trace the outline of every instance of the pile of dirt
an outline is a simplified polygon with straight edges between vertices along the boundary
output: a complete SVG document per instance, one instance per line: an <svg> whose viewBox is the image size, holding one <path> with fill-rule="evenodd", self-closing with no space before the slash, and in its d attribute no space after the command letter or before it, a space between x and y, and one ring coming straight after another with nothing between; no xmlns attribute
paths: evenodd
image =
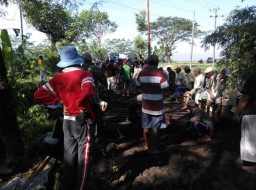
<svg viewBox="0 0 256 190"><path fill-rule="evenodd" d="M256 186L256 174L247 173L241 169L241 164L239 160L240 127L235 124L230 120L224 120L216 125L214 139L208 143L203 143L197 142L197 133L186 126L184 122L188 113L183 105L166 102L168 113L172 118L167 128L160 130L158 148L161 153L155 154L149 154L143 147L143 139L141 126L127 121L128 106L135 101L135 94L128 97L117 93L110 93L106 91L104 94L107 98L109 105L108 109L104 116L105 124L103 127L99 128L93 155L92 172L89 181L89 190L97 190L101 189L108 190L166 190L170 189L175 190L195 190L224 190L228 189L235 190L254 190ZM61 162L57 162L49 177L49 183L46 189L61 189L62 173Z"/></svg>
<svg viewBox="0 0 256 190"><path fill-rule="evenodd" d="M168 128L160 131L158 148L161 152L158 154L150 154L143 149L143 145L142 128L129 124L125 127L116 125L109 130L108 125L102 130L101 135L98 140L102 151L98 151L95 155L93 171L90 190L98 189L133 190L176 189L178 190L189 189L208 189L206 190L214 189L218 190L235 189L251 190L256 188L256 175L247 173L241 169L241 165L239 158L240 128L230 120L227 120L216 124L216 128L215 135L212 141L208 143L203 143L197 142L197 136L195 132L186 128L183 121L186 114L181 105L179 109L175 109L174 114L178 115L183 112L177 119L172 121ZM117 97L112 104L113 107L120 105L120 102L129 102L130 97ZM123 134L121 139L116 130L116 129ZM108 113L106 113L106 118L108 117ZM117 117L115 122L118 122Z"/></svg>

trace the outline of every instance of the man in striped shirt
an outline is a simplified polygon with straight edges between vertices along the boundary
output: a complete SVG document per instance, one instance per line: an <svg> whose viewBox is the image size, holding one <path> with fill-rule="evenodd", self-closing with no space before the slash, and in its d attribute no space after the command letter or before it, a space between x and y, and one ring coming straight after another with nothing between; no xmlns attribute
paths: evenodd
<svg viewBox="0 0 256 190"><path fill-rule="evenodd" d="M56 75L48 82L37 90L34 94L34 98L40 102L47 105L62 103L65 109L64 114L63 128L64 138L64 151L63 166L64 170L63 189L66 190L84 190L86 186L86 181L88 174L88 170L91 154L90 155L91 139L91 128L90 121L95 119L94 115L90 106L90 100L95 94L95 86L92 74L88 71L84 71L80 66L84 61L83 57L78 54L76 48L72 46L66 46L61 49L60 54L61 60L57 65L58 67L63 68L62 72Z"/></svg>
<svg viewBox="0 0 256 190"><path fill-rule="evenodd" d="M148 57L148 66L144 70L140 72L136 81L136 85L141 88L142 93L143 97L142 106L142 124L144 140L145 141L144 148L148 150L149 153L159 153L155 146L157 140L158 130L161 128L166 128L165 113L165 108L163 102L163 90L169 94L169 87L167 79L163 72L158 69L158 65L159 61L158 56L153 54Z"/></svg>

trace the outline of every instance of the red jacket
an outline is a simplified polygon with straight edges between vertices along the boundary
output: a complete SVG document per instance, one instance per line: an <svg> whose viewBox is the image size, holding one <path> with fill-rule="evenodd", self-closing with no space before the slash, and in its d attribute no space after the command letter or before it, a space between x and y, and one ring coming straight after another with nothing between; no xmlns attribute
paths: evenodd
<svg viewBox="0 0 256 190"><path fill-rule="evenodd" d="M90 119L95 121L95 117L92 111L90 104L90 100L95 94L95 87L93 77L91 73L87 71L82 70L81 68L75 67L70 67L65 69L60 73L56 75L48 82L37 90L34 94L34 98L44 104L48 105L53 104L57 104L62 103L69 114L69 116L77 116L80 110L88 110Z"/></svg>

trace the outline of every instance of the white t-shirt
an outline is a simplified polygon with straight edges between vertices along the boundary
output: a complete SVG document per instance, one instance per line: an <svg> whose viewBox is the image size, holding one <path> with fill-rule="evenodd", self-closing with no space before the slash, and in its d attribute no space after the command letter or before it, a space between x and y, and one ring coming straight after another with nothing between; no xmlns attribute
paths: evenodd
<svg viewBox="0 0 256 190"><path fill-rule="evenodd" d="M194 87L194 89L200 88L204 88L203 87L205 76L203 74L199 74L196 78L195 76Z"/></svg>

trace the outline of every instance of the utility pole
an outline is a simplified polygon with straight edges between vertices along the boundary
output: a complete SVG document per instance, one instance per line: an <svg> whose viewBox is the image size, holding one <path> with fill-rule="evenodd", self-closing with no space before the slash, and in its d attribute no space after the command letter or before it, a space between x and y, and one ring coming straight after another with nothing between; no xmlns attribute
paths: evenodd
<svg viewBox="0 0 256 190"><path fill-rule="evenodd" d="M214 16L211 15L210 17L214 17L214 32L216 30L217 22L217 18L220 17L224 17L224 15L219 16L218 14L217 16L217 10L218 12L219 8L215 8L213 9L214 13ZM213 67L214 69L215 59L215 43L213 46Z"/></svg>
<svg viewBox="0 0 256 190"><path fill-rule="evenodd" d="M18 7L19 5L20 17L21 30L21 34L22 46L23 46L24 39L23 34L23 24L22 11L21 5L19 3Z"/></svg>
<svg viewBox="0 0 256 190"><path fill-rule="evenodd" d="M190 70L192 68L192 64L193 52L194 38L194 31L195 17L195 11L193 11L193 15L192 28L192 34L191 43L191 47L190 62Z"/></svg>
<svg viewBox="0 0 256 190"><path fill-rule="evenodd" d="M150 39L150 21L149 6L149 0L147 0L147 15L148 29L148 57L151 53L151 47L150 42L151 44Z"/></svg>

